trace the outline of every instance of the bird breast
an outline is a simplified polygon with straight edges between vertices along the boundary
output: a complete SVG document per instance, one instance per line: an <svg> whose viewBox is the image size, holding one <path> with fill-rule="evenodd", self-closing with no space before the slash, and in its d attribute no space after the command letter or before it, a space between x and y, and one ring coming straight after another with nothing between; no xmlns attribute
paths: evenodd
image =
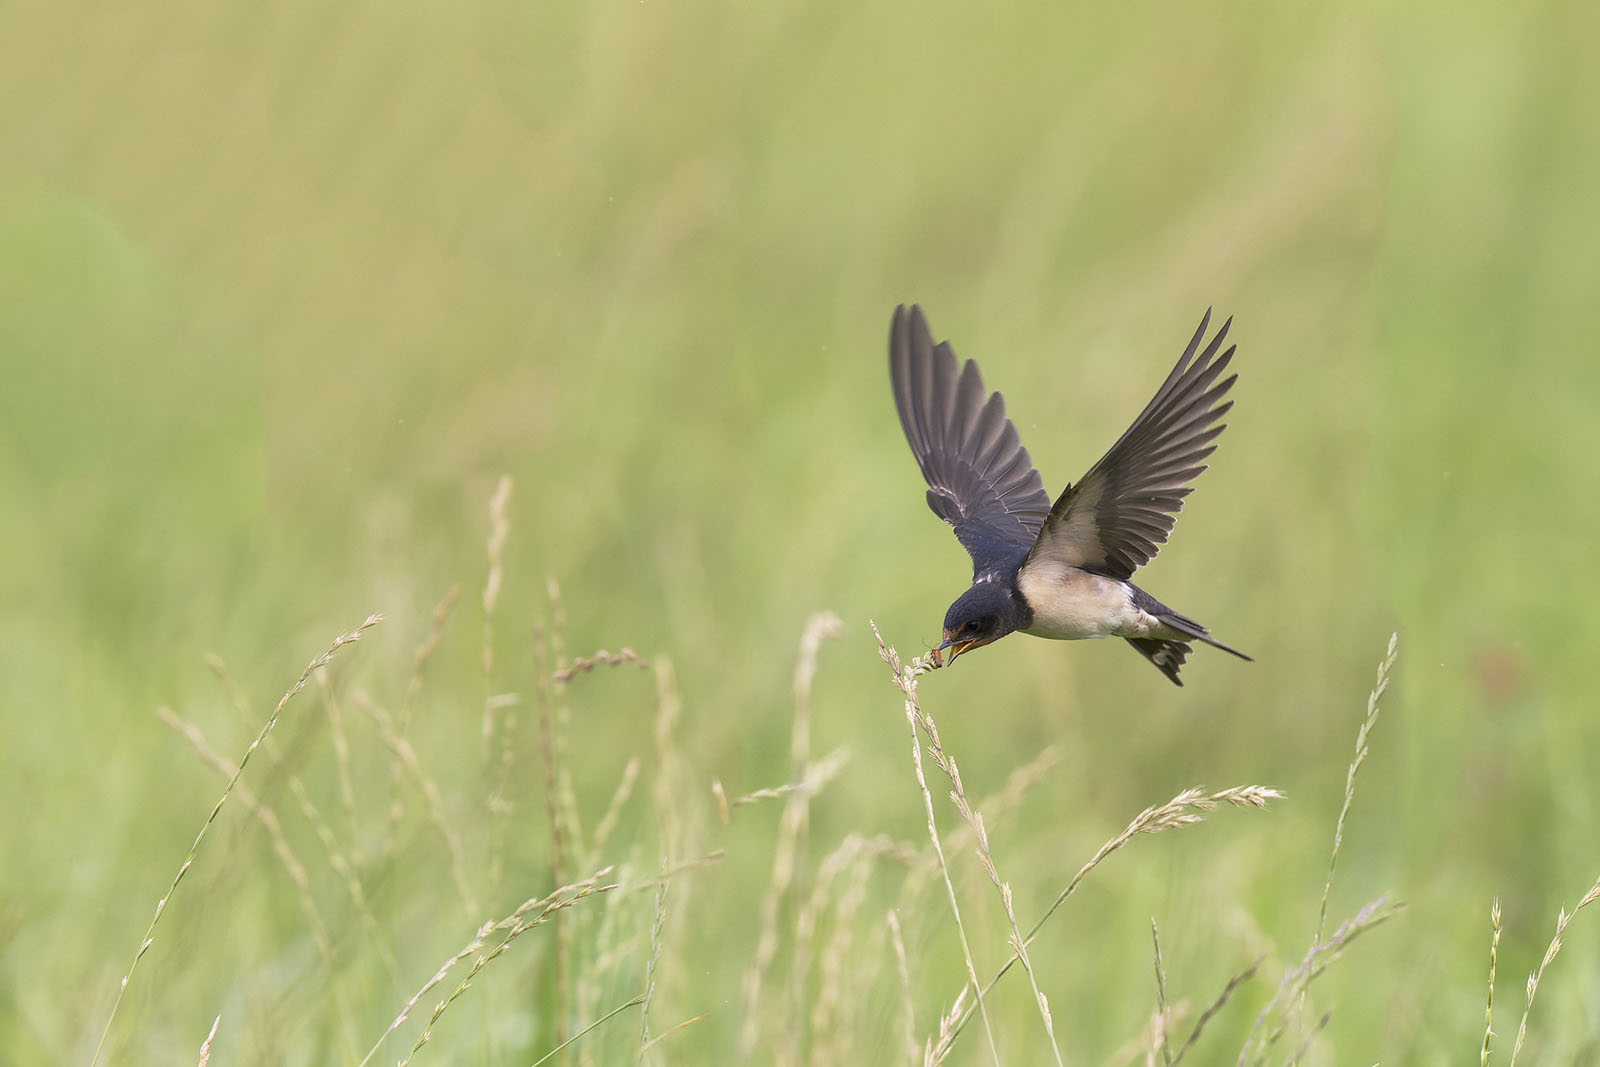
<svg viewBox="0 0 1600 1067"><path fill-rule="evenodd" d="M1069 640L1113 636L1141 636L1148 632L1153 619L1134 605L1130 588L1126 583L1087 572L1071 565L1049 560L1033 560L1024 566L1018 576L1018 587L1033 613L1033 621L1023 632L1040 637Z"/></svg>

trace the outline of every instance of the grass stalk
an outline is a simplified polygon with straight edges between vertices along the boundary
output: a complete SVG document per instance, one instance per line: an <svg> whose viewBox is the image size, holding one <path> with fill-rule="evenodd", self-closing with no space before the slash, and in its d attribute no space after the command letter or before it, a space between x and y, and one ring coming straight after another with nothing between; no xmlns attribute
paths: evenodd
<svg viewBox="0 0 1600 1067"><path fill-rule="evenodd" d="M1526 1002L1509 1063L1514 1067L1526 1038L1527 1026L1539 984L1546 969L1553 961L1562 947L1562 938L1570 921L1575 915L1600 897L1600 880L1597 880L1570 913L1563 908L1559 910L1555 933L1548 945L1546 951L1537 968L1529 977L1526 988Z"/></svg>
<svg viewBox="0 0 1600 1067"><path fill-rule="evenodd" d="M1247 784L1208 794L1197 788L1185 789L1164 805L1147 808L1136 816L1121 833L1107 841L1079 870L1030 929L1022 941L1024 946L1031 944L1048 920L1076 890L1088 874L1107 858L1140 835L1152 834L1196 824L1221 805L1259 809L1265 808L1270 801L1281 798L1283 794L1273 788ZM959 1012L954 1005L947 1017L954 1019L934 1050L936 1062L949 1054L951 1044L968 1022L975 1010L972 1005ZM1020 959L1014 950L1011 956L982 989L986 995Z"/></svg>
<svg viewBox="0 0 1600 1067"><path fill-rule="evenodd" d="M505 952L515 940L528 930L546 923L551 915L574 905L587 897L617 890L618 884L602 882L613 870L607 866L581 881L562 886L541 898L530 898L503 919L487 921L479 927L473 939L438 968L434 974L408 1001L361 1061L359 1067L363 1067L371 1061L383 1044L409 1017L411 1012L428 992L442 983L456 965L473 956L478 956L468 973L446 998L437 1004L422 1032L402 1064L407 1063L430 1038L432 1027L452 1003L466 992L473 980L487 964ZM487 953L479 955L496 929L507 932L497 946Z"/></svg>
<svg viewBox="0 0 1600 1067"><path fill-rule="evenodd" d="M1492 902L1490 914L1492 931L1489 959L1489 966L1484 1031L1480 1056L1480 1067L1488 1067L1492 1029L1492 1012L1497 961L1498 946L1502 931L1500 898L1496 897Z"/></svg>
<svg viewBox="0 0 1600 1067"><path fill-rule="evenodd" d="M311 661L291 688L285 693L242 756L235 771L199 830L186 856L180 865L167 891L158 901L150 923L120 983L91 1061L91 1067L100 1061L121 1003L139 963L154 943L155 932L171 899L191 867L205 838L236 786L251 758L273 729L290 700L303 690L312 675L329 663L344 645L359 641L365 632L382 621L382 614L372 614L353 631L339 635L326 651Z"/></svg>
<svg viewBox="0 0 1600 1067"><path fill-rule="evenodd" d="M904 709L911 735L912 761L916 780L923 797L929 835L947 892L947 896L956 926L970 985L976 998L976 1008L982 1019L992 1062L998 1065L1000 1060L992 1026L984 1000L984 990L980 982L945 853L940 839L932 800L923 767L922 748L918 733L918 720L921 716L916 696L916 678L920 665L903 666L897 651L885 643L874 622L872 628L878 643L880 655L891 669L895 685L904 696ZM942 750L938 758L943 762Z"/></svg>
<svg viewBox="0 0 1600 1067"><path fill-rule="evenodd" d="M1167 1000L1167 977L1163 962L1159 933L1156 920L1153 915L1150 920L1153 948L1154 967L1156 986L1158 1023L1155 1029L1152 1053L1160 1055L1166 1067L1171 1067L1173 1055L1168 1038L1168 1030L1170 1023L1170 1015Z"/></svg>
<svg viewBox="0 0 1600 1067"><path fill-rule="evenodd" d="M1398 632L1391 635L1385 657L1378 665L1374 687L1369 695L1366 714L1358 731L1353 758L1348 766L1345 793L1336 825L1313 944L1320 941L1325 927L1328 904L1347 817L1352 806L1356 775L1368 756L1370 734L1380 715L1380 700L1389 685L1391 671L1396 660Z"/></svg>

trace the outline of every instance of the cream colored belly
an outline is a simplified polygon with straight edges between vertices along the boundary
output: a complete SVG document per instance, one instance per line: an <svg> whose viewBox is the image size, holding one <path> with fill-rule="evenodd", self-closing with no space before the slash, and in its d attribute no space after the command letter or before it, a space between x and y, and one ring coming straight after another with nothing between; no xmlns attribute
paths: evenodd
<svg viewBox="0 0 1600 1067"><path fill-rule="evenodd" d="M1063 564L1047 561L1037 561L1023 569L1018 578L1018 586L1034 613L1033 621L1023 632L1040 637L1071 640L1111 636L1134 637L1146 636L1165 629L1158 620L1133 605L1129 590L1124 584Z"/></svg>

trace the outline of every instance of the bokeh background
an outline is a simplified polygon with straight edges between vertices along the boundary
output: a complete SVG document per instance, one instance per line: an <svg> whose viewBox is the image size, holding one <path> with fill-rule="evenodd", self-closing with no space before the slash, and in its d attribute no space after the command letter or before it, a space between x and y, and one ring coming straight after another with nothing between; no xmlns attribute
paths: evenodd
<svg viewBox="0 0 1600 1067"><path fill-rule="evenodd" d="M1141 407L1209 306L1234 317L1240 378L1230 429L1145 586L1257 658L1251 665L1200 649L1178 690L1123 646L1009 640L923 681L921 695L976 797L1053 743L1061 758L991 833L1026 922L1131 815L1189 785L1271 784L1288 799L1131 846L1095 873L1034 947L1067 1061L1100 1063L1146 1024L1155 999L1148 921L1159 920L1171 993L1201 1007L1260 951L1269 961L1191 1056L1230 1062L1256 1011L1310 942L1357 724L1390 632L1400 632L1400 662L1357 789L1329 911L1336 920L1385 892L1409 905L1318 980L1315 1062L1460 1063L1482 1042L1491 899L1505 902L1495 1023L1502 1057L1556 918L1600 873L1595 590L1600 587L1600 299L1599 8L1565 4L1028 5L660 2L185 5L12 5L0 13L0 796L0 1044L13 1062L87 1061L141 933L222 784L154 714L170 706L234 760L306 662L373 610L388 620L335 663L332 688L398 704L437 602L464 587L409 723L454 822L480 843L493 776L478 763L488 502L501 475L513 477L490 690L536 692L535 625L557 625L546 581L559 581L566 654L626 645L676 666L681 810L700 812L695 848L725 855L674 884L654 1027L710 1013L651 1050L667 1063L732 1059L782 802L715 819L711 781L736 794L789 781L795 650L812 611L837 611L846 632L823 646L810 722L813 754L847 745L851 761L813 800L803 848L813 865L851 831L926 844L903 712L866 622L909 655L929 645L968 572L960 546L929 513L888 395L884 347L893 305L914 300L1001 391L1052 493L1085 469ZM339 967L316 956L292 887L255 820L230 803L140 966L108 1042L113 1062L191 1061L215 1015L221 1062L347 1062L351 1028L369 1041L478 923L552 887L538 755L528 739L506 857L477 917L464 916L417 802L372 890L401 981L372 964L355 918L334 919ZM630 667L573 687L570 774L592 823L634 754L647 764L610 859L653 871L662 848L650 777L655 689ZM444 1018L418 1062L531 1062L585 1020L557 1020L551 940L532 930ZM1600 915L1579 914L1541 987L1526 1050L1536 1062L1590 1062L1600 1030ZM244 776L304 841L285 767L336 809L336 775L314 689L281 723L282 761ZM906 920L916 1034L929 1034L963 978L945 900L934 892ZM952 860L981 968L1004 961L1004 920L969 848ZM994 1009L1003 1060L1042 1063L1046 1039L1019 973ZM891 1062L899 1047L894 960L883 957L886 997L856 1019L850 1062ZM381 745L353 727L364 823L352 848L375 855L389 790ZM598 1062L632 1061L639 1019L595 1035ZM895 890L872 874L859 925L880 931ZM206 655L223 660L255 716L239 714ZM957 1043L956 1062L990 1062L976 1028ZM340 900L324 861L313 892ZM960 822L933 781L942 828Z"/></svg>

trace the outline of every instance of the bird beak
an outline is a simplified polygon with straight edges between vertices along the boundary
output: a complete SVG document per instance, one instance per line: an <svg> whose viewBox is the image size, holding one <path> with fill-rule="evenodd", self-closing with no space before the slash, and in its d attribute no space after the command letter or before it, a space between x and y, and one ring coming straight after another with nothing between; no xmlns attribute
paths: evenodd
<svg viewBox="0 0 1600 1067"><path fill-rule="evenodd" d="M951 634L947 632L942 643L933 650L937 663L939 654L948 649L950 654L944 662L946 664L953 663L958 656L976 646L978 642L970 640L966 641L957 641Z"/></svg>

